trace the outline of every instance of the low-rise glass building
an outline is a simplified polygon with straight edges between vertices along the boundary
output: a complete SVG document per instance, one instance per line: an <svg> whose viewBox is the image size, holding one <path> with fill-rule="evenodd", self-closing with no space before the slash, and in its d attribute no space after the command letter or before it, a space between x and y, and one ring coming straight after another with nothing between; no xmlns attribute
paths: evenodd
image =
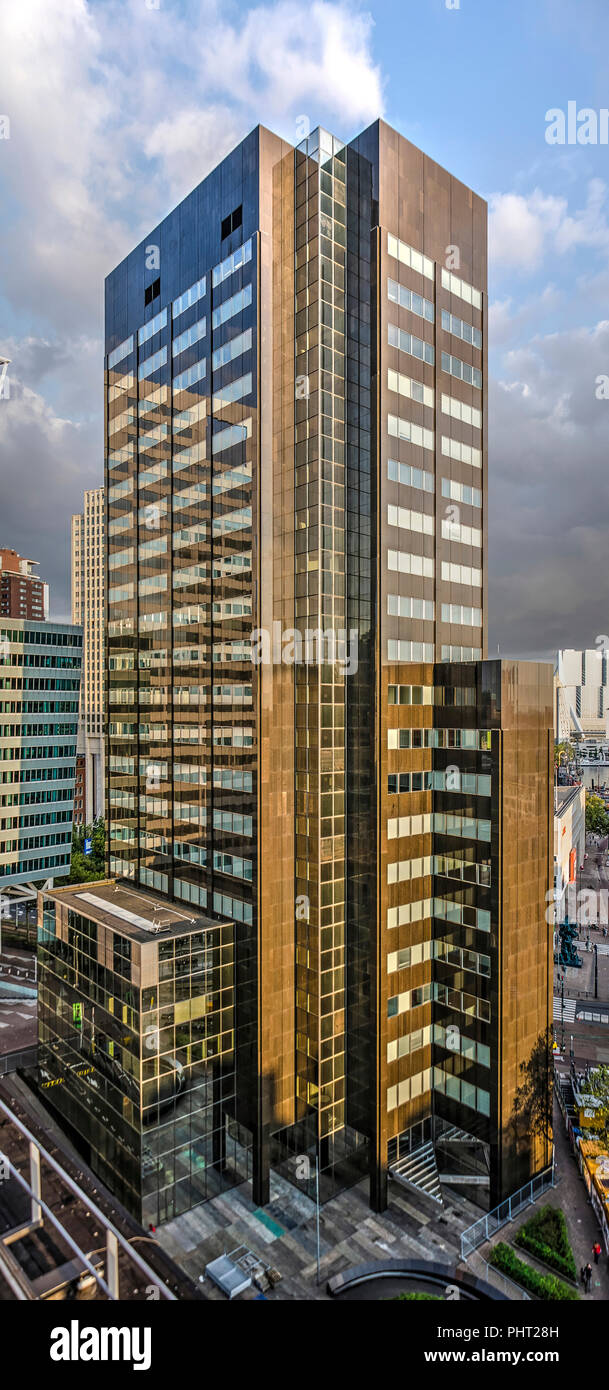
<svg viewBox="0 0 609 1390"><path fill-rule="evenodd" d="M90 1165L127 1209L145 1226L167 1220L214 1195L246 1173L240 1173L240 1151L233 1122L235 1079L234 1068L233 923L212 920L122 882L102 881L39 893L38 942L39 990L39 1088L45 1100L56 1111Z"/></svg>

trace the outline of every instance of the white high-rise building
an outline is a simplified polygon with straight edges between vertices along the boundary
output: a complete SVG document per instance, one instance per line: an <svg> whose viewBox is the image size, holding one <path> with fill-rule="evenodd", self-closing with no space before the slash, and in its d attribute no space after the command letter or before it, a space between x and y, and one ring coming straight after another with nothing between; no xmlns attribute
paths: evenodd
<svg viewBox="0 0 609 1390"><path fill-rule="evenodd" d="M104 655L104 487L85 491L83 512L72 516L71 544L72 554L72 622L83 627L83 661L79 729L78 752L83 761L80 765L84 783L80 818L87 824L104 813L103 663Z"/></svg>
<svg viewBox="0 0 609 1390"><path fill-rule="evenodd" d="M609 698L609 654L603 645L593 649L581 650L564 649L557 652L555 668L555 685L557 705L555 719L557 737L568 737L567 728L574 734L606 737L608 732Z"/></svg>

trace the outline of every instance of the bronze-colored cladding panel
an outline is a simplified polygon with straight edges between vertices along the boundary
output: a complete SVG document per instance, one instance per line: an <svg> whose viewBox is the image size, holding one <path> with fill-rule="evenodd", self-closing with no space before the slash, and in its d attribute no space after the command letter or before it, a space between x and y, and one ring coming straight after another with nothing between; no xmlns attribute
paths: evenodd
<svg viewBox="0 0 609 1390"><path fill-rule="evenodd" d="M435 600L435 619L424 623L414 619L407 634L404 622L388 616L385 592L380 603L381 660L387 659L387 640L407 635L410 640L435 644L435 658L458 659L463 648L468 659L485 658L487 643L487 206L484 201L382 121L361 137L364 145L374 144L378 165L378 221L380 229L379 326L379 543L381 547L384 591ZM406 488L387 481L388 458L426 470L434 477L434 491L409 493L417 501L406 501ZM388 526L387 503L414 507L434 517L434 535L416 535ZM408 549L434 560L433 576L397 576L385 569L388 548ZM388 434L388 416L397 414L435 434L433 449L415 447ZM387 299L388 277L434 304L433 322ZM432 406L407 399L389 387L388 371L401 373L435 392ZM390 324L434 347L433 365L387 342ZM392 257L387 246L392 235L434 263L427 274ZM481 390L442 370L443 351L482 371ZM442 311L447 311L482 333L482 349L460 340L443 328ZM442 283L447 269L482 294L481 309L467 303ZM481 545L468 545L443 535L443 523L458 516L459 522L481 533ZM480 427L458 420L442 411L442 396L448 396L481 413ZM443 437L473 448L481 454L481 468L443 453ZM475 626L443 620L442 604L481 610L481 621ZM445 498L442 479L481 493L481 505ZM480 583L456 582L442 574L443 562L479 572Z"/></svg>
<svg viewBox="0 0 609 1390"><path fill-rule="evenodd" d="M257 556L258 614L255 624L272 633L274 621L284 631L294 625L294 150L262 129L260 178L261 222L260 368L261 428L258 523L254 533ZM263 1124L277 1128L294 1122L295 993L294 730L294 666L261 664L258 668L258 711L260 735L258 818L258 912L259 934L258 1005L258 1067L263 1096Z"/></svg>
<svg viewBox="0 0 609 1390"><path fill-rule="evenodd" d="M553 683L551 664L508 661L501 663L501 717L502 739L501 780L501 878L499 1119L500 1141L500 1185L502 1193L512 1191L551 1161L551 1133L536 1121L531 1127L528 1107L540 1085L540 1060L552 1023L552 926L547 922L548 893L552 883ZM517 1121L514 1103L518 1091L523 1099L522 1123Z"/></svg>

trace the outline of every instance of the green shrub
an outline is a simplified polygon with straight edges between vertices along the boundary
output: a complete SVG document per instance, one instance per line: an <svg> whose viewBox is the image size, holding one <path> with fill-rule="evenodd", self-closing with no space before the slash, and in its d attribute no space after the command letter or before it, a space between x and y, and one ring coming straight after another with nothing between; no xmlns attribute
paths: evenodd
<svg viewBox="0 0 609 1390"><path fill-rule="evenodd" d="M506 1243L500 1241L491 1251L489 1263L494 1266L528 1291L536 1298L542 1301L577 1301L579 1297L578 1293L570 1288L554 1275L541 1275L518 1257Z"/></svg>
<svg viewBox="0 0 609 1390"><path fill-rule="evenodd" d="M577 1271L568 1236L567 1226L563 1211L547 1204L521 1227L515 1239L515 1244L527 1250L561 1274L576 1281Z"/></svg>

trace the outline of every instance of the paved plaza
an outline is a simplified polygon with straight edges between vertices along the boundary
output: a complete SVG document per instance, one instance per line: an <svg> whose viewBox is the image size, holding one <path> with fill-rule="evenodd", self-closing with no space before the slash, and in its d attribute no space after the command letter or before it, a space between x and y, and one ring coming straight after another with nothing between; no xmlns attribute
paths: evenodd
<svg viewBox="0 0 609 1390"><path fill-rule="evenodd" d="M320 1230L320 1280L317 1284L315 1203L281 1177L271 1174L271 1203L263 1209L252 1206L249 1184L243 1184L162 1226L156 1234L160 1243L196 1284L210 1261L243 1245L250 1249L263 1263L278 1270L282 1278L276 1288L265 1295L268 1299L327 1299L326 1284L330 1277L351 1266L385 1258L436 1260L455 1267L460 1259L460 1232L480 1216L480 1208L451 1194L444 1207L423 1195L391 1182L388 1208L381 1216L370 1211L368 1203L368 1183L362 1182L321 1207ZM206 1279L203 1286L207 1297L222 1299L224 1295ZM260 1296L253 1286L240 1296L253 1299Z"/></svg>

